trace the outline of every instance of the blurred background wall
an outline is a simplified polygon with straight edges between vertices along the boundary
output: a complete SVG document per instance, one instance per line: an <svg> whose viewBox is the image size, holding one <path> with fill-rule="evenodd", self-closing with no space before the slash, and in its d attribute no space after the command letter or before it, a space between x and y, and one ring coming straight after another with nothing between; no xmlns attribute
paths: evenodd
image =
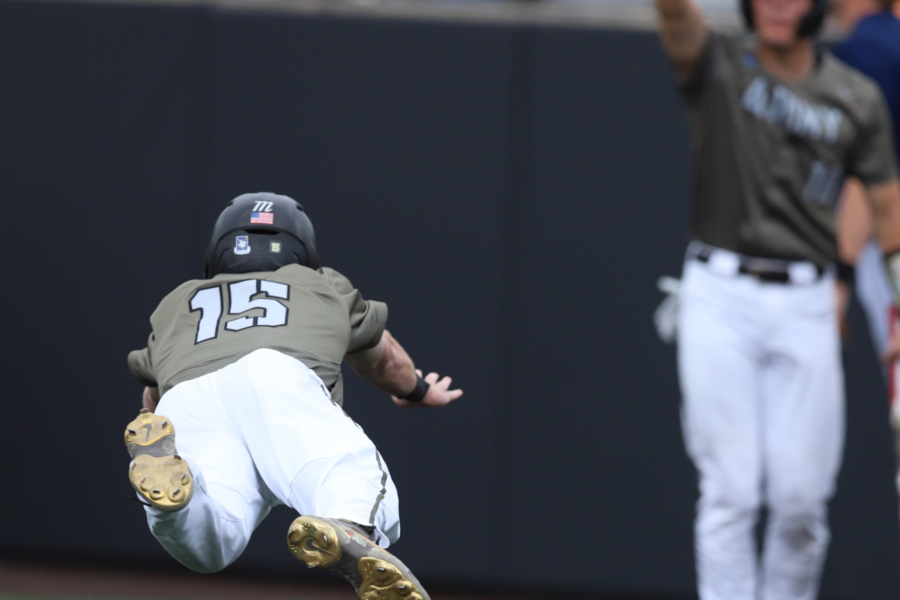
<svg viewBox="0 0 900 600"><path fill-rule="evenodd" d="M382 394L348 376L346 408L380 447L400 490L404 535L395 549L422 579L467 585L691 596L694 589L692 532L695 474L682 449L674 349L659 342L651 322L660 274L678 275L686 238L689 144L687 123L656 36L645 30L598 27L589 20L541 23L530 19L373 18L368 14L260 9L222 5L0 1L0 193L5 211L2 245L11 264L3 307L0 557L169 564L173 562L148 532L140 506L131 501L121 431L139 408L140 387L127 375L126 353L145 344L151 310L172 287L202 274L203 252L215 217L230 197L264 189L300 199L315 221L323 262L342 271L369 297L391 305L390 328L424 369L449 373L467 394L443 411L397 411ZM833 541L824 582L824 598L880 600L900 597L898 530L885 392L859 311L854 308L848 364L848 442L837 496L832 505ZM283 540L291 511L274 510L235 567L272 573L298 569Z"/></svg>

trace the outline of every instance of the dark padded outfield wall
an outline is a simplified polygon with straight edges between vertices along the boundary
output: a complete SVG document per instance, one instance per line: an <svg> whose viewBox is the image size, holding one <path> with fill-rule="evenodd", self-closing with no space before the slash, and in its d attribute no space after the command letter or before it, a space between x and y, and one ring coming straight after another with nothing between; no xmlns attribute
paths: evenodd
<svg viewBox="0 0 900 600"><path fill-rule="evenodd" d="M534 515L579 515L576 540L593 557L573 562L566 551L548 554L530 552L530 529L516 529L510 562L520 578L542 582L554 577L588 587L602 578L605 586L656 591L692 592L691 526L694 476L680 443L674 353L657 339L650 317L661 296L654 288L660 274L678 275L685 235L686 207L683 199L690 171L686 153L677 151L687 138L686 126L655 37L630 33L548 29L535 37L534 91L526 233L523 255L523 314L520 401L517 409L513 523L527 522ZM653 577L647 577L647 565L653 565ZM616 55L629 60L603 60Z"/></svg>
<svg viewBox="0 0 900 600"><path fill-rule="evenodd" d="M12 276L22 297L7 301L3 374L6 415L0 471L5 490L16 481L24 491L3 496L0 555L77 556L90 560L170 563L129 496L121 431L137 407L140 387L128 378L124 354L145 342L149 314L166 291L201 272L202 254L214 217L228 199L242 192L268 190L293 195L309 207L325 263L342 271L369 297L390 303L390 328L422 367L452 374L467 395L442 411L398 411L385 396L347 374L346 408L380 447L400 490L404 533L396 550L425 580L691 596L694 584L691 533L696 476L681 447L674 351L657 340L650 317L661 297L654 284L662 274L678 275L685 240L689 159L688 126L654 34L610 31L323 18L204 8L0 2L0 188L8 208L7 244L17 249ZM833 542L822 595L833 600L889 600L900 595L897 513L883 385L857 309L848 360L848 444L837 497L832 504ZM235 566L308 576L289 555L283 542L291 511L273 510Z"/></svg>
<svg viewBox="0 0 900 600"><path fill-rule="evenodd" d="M193 226L193 103L197 12L162 8L4 3L0 5L0 189L5 215L3 236L11 258L3 331L2 406L7 418L2 437L2 515L0 543L11 556L28 549L73 555L131 556L134 560L159 553L146 542L146 526L139 506L127 499L131 487L123 477L122 430L137 409L138 392L125 367L124 355L148 336L147 319L164 291L195 272L185 261L185 240L200 230Z"/></svg>
<svg viewBox="0 0 900 600"><path fill-rule="evenodd" d="M403 544L396 547L411 567L444 579L490 579L489 500L499 492L491 482L496 398L501 382L495 377L499 345L497 322L502 309L499 289L508 134L510 31L477 27L320 19L296 19L228 11L217 15L215 76L210 172L210 198L228 198L243 190L271 189L294 195L310 209L323 261L347 275L367 296L389 302L389 327L421 366L450 373L466 393L465 400L442 411L397 411L385 396L347 372L346 410L364 427L385 457L401 495ZM295 560L282 548L288 513L271 516L265 532L251 543L258 554L241 559L294 567Z"/></svg>

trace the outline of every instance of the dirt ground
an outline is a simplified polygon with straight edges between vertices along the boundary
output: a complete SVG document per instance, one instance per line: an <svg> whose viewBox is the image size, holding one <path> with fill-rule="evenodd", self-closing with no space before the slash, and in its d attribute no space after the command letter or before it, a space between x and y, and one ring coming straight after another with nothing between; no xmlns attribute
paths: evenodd
<svg viewBox="0 0 900 600"><path fill-rule="evenodd" d="M212 576L196 574L188 571L168 572L139 571L90 567L68 567L5 560L0 565L0 600L84 600L88 599L105 600L273 600L290 598L294 600L354 600L356 596L350 587L337 580L338 585L305 584L282 581L270 581L257 577L249 579L221 574ZM433 600L520 600L521 596L472 595L429 590Z"/></svg>
<svg viewBox="0 0 900 600"><path fill-rule="evenodd" d="M0 600L11 598L92 598L100 600L164 599L169 600L233 600L251 598L258 600L289 598L296 600L353 600L355 596L350 588L311 586L259 580L243 580L225 576L204 576L189 572L156 574L144 571L52 566L4 561L0 566Z"/></svg>

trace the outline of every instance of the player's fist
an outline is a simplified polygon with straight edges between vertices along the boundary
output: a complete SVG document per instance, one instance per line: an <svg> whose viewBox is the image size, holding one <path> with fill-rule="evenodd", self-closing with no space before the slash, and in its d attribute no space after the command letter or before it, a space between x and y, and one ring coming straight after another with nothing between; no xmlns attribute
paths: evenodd
<svg viewBox="0 0 900 600"><path fill-rule="evenodd" d="M406 407L424 406L431 407L438 407L443 406L449 403L463 395L463 391L459 389L449 389L453 379L447 376L441 379L437 373L432 372L423 378L430 385L424 398L420 401L416 402L411 402L392 395L392 399L397 406ZM420 369L416 369L416 373L421 377L422 373Z"/></svg>

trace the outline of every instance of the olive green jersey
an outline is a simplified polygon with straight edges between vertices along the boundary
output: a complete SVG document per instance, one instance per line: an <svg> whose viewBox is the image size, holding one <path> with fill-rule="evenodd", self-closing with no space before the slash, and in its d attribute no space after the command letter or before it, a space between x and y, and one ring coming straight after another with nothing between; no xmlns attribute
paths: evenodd
<svg viewBox="0 0 900 600"><path fill-rule="evenodd" d="M692 238L711 245L749 255L792 260L810 260L823 266L837 258L834 210L846 174L854 175L870 186L896 179L897 175L889 114L877 85L824 50L818 51L815 69L803 80L788 85L764 72L756 57L753 37L712 34L691 76L679 82L690 112L694 141L694 177L692 207Z"/></svg>
<svg viewBox="0 0 900 600"><path fill-rule="evenodd" d="M331 390L335 401L342 404L341 364L345 355L373 347L380 341L387 319L387 306L380 302L366 301L344 276L331 269L324 268L317 271L298 265L288 265L276 271L238 274L220 274L209 280L192 280L181 285L162 300L150 319L152 329L147 348L129 353L128 364L132 375L144 385L159 386L162 395L177 384L217 370L258 349L272 349L296 358L314 371Z"/></svg>

